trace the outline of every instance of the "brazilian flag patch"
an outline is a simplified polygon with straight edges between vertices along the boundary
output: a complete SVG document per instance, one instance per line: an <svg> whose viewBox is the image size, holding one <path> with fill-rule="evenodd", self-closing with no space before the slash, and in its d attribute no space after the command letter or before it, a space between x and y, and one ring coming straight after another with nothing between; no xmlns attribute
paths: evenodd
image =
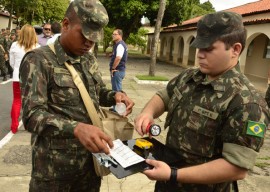
<svg viewBox="0 0 270 192"><path fill-rule="evenodd" d="M266 126L265 124L253 121L250 121L249 119L247 126L247 130L246 134L249 135L260 137L262 137L260 138L264 137L265 129L266 131Z"/></svg>

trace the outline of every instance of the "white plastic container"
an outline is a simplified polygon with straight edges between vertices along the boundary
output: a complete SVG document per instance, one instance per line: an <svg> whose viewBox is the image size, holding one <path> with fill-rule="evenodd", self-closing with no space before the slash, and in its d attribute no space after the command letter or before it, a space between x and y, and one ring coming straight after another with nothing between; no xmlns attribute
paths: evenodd
<svg viewBox="0 0 270 192"><path fill-rule="evenodd" d="M115 106L115 111L120 115L125 115L126 111L126 105L125 104L121 102L122 103L117 103Z"/></svg>

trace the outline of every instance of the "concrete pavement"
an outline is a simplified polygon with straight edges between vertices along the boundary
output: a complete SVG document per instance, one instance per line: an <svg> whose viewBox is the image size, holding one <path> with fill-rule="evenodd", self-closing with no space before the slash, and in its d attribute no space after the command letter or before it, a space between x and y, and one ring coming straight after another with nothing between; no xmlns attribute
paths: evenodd
<svg viewBox="0 0 270 192"><path fill-rule="evenodd" d="M28 191L28 186L30 178L31 168L31 157L30 138L30 134L24 130L23 125L15 135L9 134L12 138L6 144L0 147L0 192L12 192L16 191L20 192L24 192ZM166 85L158 84L138 84L132 79L138 74L148 74L150 60L145 57L129 57L126 76L123 82L124 91L134 100L135 104L133 112L130 116L131 121L138 114L146 103L158 89L162 88ZM123 179L118 179L111 174L103 178L101 188L101 192L135 192L143 190L145 192L152 192L154 188L154 182L149 180L142 174L138 173ZM181 67L158 62L156 68L156 75L162 75L171 78L177 75L182 69ZM109 58L100 55L98 58L103 77L109 88L110 86L110 80L108 68ZM165 118L165 114L155 121L157 123L163 126ZM161 135L157 139L163 142L167 133L163 130ZM265 90L266 87L259 85L261 90ZM264 84L260 82L260 84ZM269 183L268 187L270 187Z"/></svg>

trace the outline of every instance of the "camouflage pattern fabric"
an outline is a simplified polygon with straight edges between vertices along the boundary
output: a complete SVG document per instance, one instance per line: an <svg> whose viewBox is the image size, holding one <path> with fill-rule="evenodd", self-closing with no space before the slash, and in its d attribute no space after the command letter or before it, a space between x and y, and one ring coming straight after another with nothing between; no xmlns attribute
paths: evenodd
<svg viewBox="0 0 270 192"><path fill-rule="evenodd" d="M268 87L265 95L265 99L267 103L269 108L270 108L270 87L268 83Z"/></svg>
<svg viewBox="0 0 270 192"><path fill-rule="evenodd" d="M6 76L7 72L7 69L5 63L5 52L3 47L0 43L0 70L2 75L5 76Z"/></svg>
<svg viewBox="0 0 270 192"><path fill-rule="evenodd" d="M91 124L91 122L79 92L69 72L65 67L64 62L68 62L72 64L77 71L85 85L96 107L100 105L105 106L110 106L115 104L114 96L115 92L107 90L101 78L101 74L98 70L98 65L94 56L90 53L77 58L70 57L65 53L58 40L56 40L55 45L56 56L47 45L27 53L22 62L20 69L20 74L23 114L22 118L25 128L32 133L31 143L32 145L32 178L39 180L46 181L75 179L86 173L90 172L91 177L98 178L93 168L92 156L90 152L86 150L74 135L74 129L79 122Z"/></svg>
<svg viewBox="0 0 270 192"><path fill-rule="evenodd" d="M197 35L195 39L191 44L192 47L201 48L207 48L210 46L222 36L222 35L231 34L237 31L245 31L244 26L242 21L242 17L240 14L233 12L224 12L220 11L222 12L217 12L208 14L203 17L198 21L197 26Z"/></svg>
<svg viewBox="0 0 270 192"><path fill-rule="evenodd" d="M96 42L100 39L100 33L101 29L107 25L109 21L108 14L105 8L101 2L97 0L91 0L87 1L83 0L74 0L73 3L74 10L81 21L82 27L82 32L86 39Z"/></svg>
<svg viewBox="0 0 270 192"><path fill-rule="evenodd" d="M16 42L11 40L11 39L7 39L9 40L5 40L4 43L4 48L6 52L9 52L11 46L13 42Z"/></svg>
<svg viewBox="0 0 270 192"><path fill-rule="evenodd" d="M188 69L170 81L166 89L169 98L167 107L168 113L166 118L165 127L170 127L166 139L166 145L172 148L174 148L179 157L179 163L177 167L191 166L205 163L215 159L222 158L224 153L223 144L229 144L243 147L243 153L251 154L256 156L263 143L264 138L253 136L247 134L247 125L248 121L260 122L268 125L270 116L268 108L265 101L248 80L240 71L239 65L223 74L217 79L210 82L206 81L205 74L202 74L197 68ZM175 187L165 182L158 182L156 191L207 192L211 191L218 192L230 191L230 183L223 183L212 185L179 184ZM235 160L238 166L250 169L246 165L242 165L240 160ZM161 92L157 92L163 100ZM242 161L250 161L248 157ZM232 147L231 151L235 150Z"/></svg>
<svg viewBox="0 0 270 192"><path fill-rule="evenodd" d="M88 173L77 178L68 179L59 181L43 181L36 179L31 179L30 184L29 192L97 192L101 191L99 189L101 184L101 180L99 178L95 177L88 172Z"/></svg>

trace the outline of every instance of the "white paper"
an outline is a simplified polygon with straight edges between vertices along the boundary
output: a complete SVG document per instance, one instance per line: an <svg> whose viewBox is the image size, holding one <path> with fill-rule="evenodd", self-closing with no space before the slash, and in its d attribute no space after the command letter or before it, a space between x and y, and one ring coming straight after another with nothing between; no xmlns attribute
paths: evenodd
<svg viewBox="0 0 270 192"><path fill-rule="evenodd" d="M110 150L110 155L124 168L128 167L135 164L139 163L145 160L145 159L138 155L127 146L123 144L121 140L118 139L113 141L114 145L115 146L111 149Z"/></svg>

